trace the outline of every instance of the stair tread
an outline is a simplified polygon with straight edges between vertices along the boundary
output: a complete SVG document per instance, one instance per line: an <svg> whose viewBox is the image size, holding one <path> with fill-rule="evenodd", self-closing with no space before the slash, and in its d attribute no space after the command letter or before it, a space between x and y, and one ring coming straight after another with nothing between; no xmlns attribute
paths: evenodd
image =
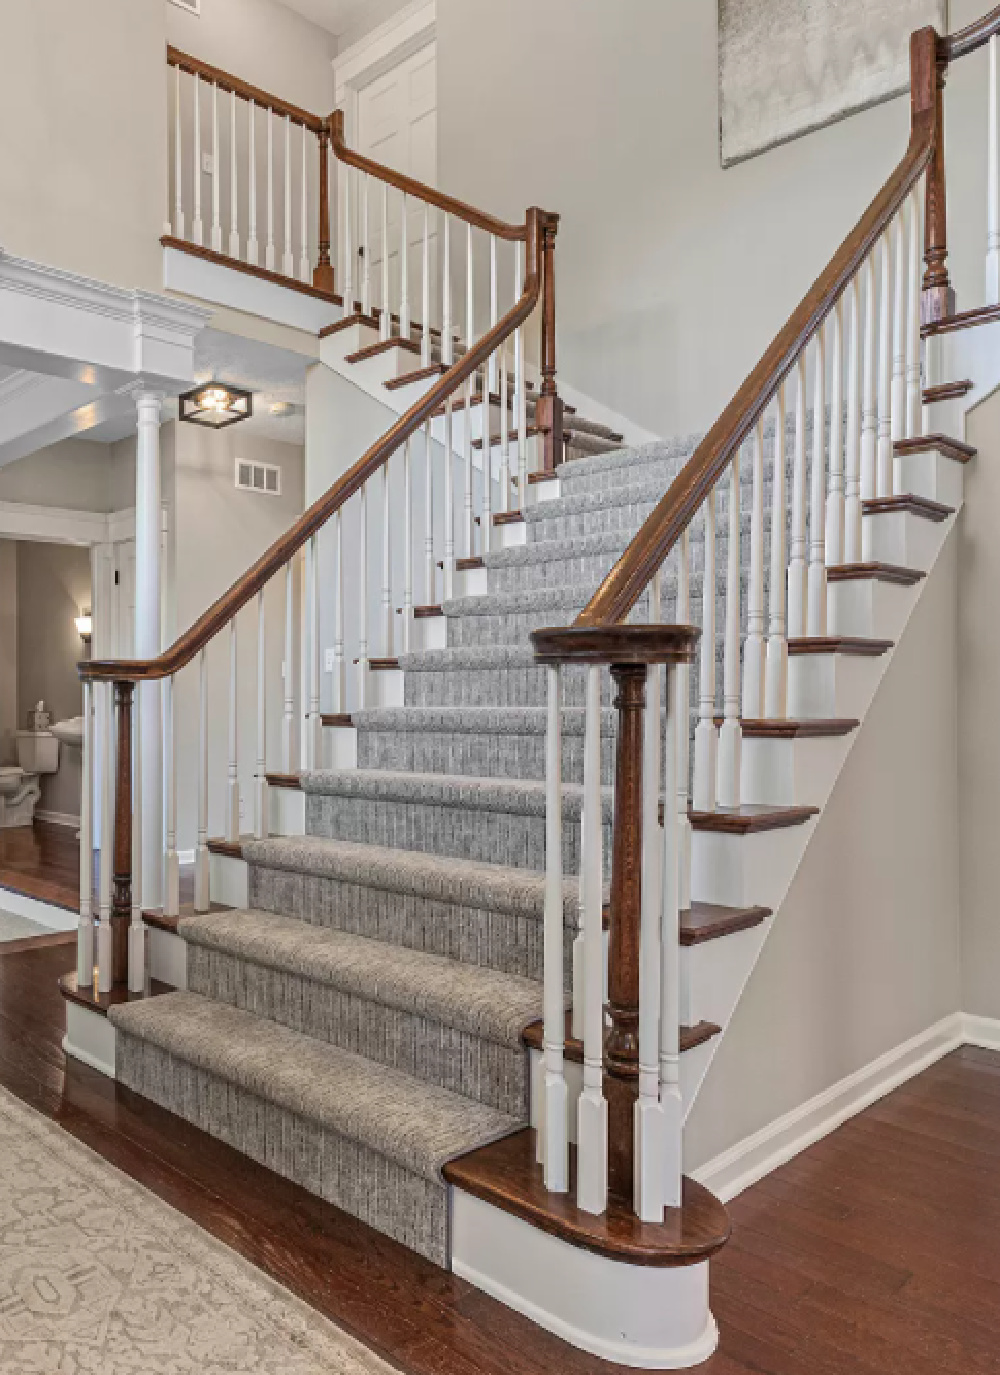
<svg viewBox="0 0 1000 1375"><path fill-rule="evenodd" d="M718 809L708 812L692 808L689 812L689 820L693 829L738 834L754 833L802 824L818 814L819 807L805 805L775 806L764 804L745 804L735 808Z"/></svg>
<svg viewBox="0 0 1000 1375"><path fill-rule="evenodd" d="M954 513L956 508L930 499L912 494L904 494L896 496L880 497L863 500L862 505L863 514L869 515L905 512L936 522L941 522Z"/></svg>
<svg viewBox="0 0 1000 1375"><path fill-rule="evenodd" d="M695 1048L722 1033L717 1024L703 1020L693 1025L680 1027L679 1049L682 1053ZM569 1062L582 1064L584 1059L584 1045L582 1039L572 1036L572 1010L568 1008L565 1017L564 1055ZM522 1042L528 1049L542 1051L544 1044L544 1021L539 1018L523 1029Z"/></svg>
<svg viewBox="0 0 1000 1375"><path fill-rule="evenodd" d="M681 1208L668 1210L662 1223L642 1222L636 1216L631 1202L610 1197L605 1212L593 1215L576 1206L576 1147L570 1146L569 1189L564 1194L546 1191L541 1169L537 1163L536 1132L526 1129L450 1162L443 1171L447 1182L569 1243L615 1259L637 1264L667 1266L707 1259L726 1243L731 1229L726 1207L702 1186L685 1176Z"/></svg>
<svg viewBox="0 0 1000 1375"><path fill-rule="evenodd" d="M893 641L866 637L846 636L808 636L788 639L788 655L836 653L861 657L877 657L887 652L893 647Z"/></svg>
<svg viewBox="0 0 1000 1375"><path fill-rule="evenodd" d="M547 728L547 709L543 707L467 707L459 706L372 708L356 711L351 718L360 731L449 732L466 734L545 735ZM584 734L585 714L583 708L566 707L563 712L562 729L564 734ZM614 713L610 708L602 711L602 735L614 735Z"/></svg>
<svg viewBox="0 0 1000 1375"><path fill-rule="evenodd" d="M251 909L185 916L179 924L179 932L187 942L270 969L323 984L377 1004L429 1017L440 1024L516 1049L526 1026L542 1013L542 985L532 979L408 948L288 916Z"/></svg>
<svg viewBox="0 0 1000 1375"><path fill-rule="evenodd" d="M475 810L545 816L545 781L539 780L354 768L356 769L310 771L302 775L302 786L305 793L404 802L420 805L450 806ZM563 786L563 808L567 817L579 816L582 805L583 787L567 781ZM606 821L610 821L612 800L610 788L604 788L602 794Z"/></svg>
<svg viewBox="0 0 1000 1375"><path fill-rule="evenodd" d="M907 586L915 584L926 576L923 571L902 566L876 561L849 563L828 566L826 571L828 582L838 582L870 579L877 581Z"/></svg>
<svg viewBox="0 0 1000 1375"><path fill-rule="evenodd" d="M975 387L971 379L964 380L927 386L923 389L922 398L924 404L932 404L937 401L964 397Z"/></svg>
<svg viewBox="0 0 1000 1375"><path fill-rule="evenodd" d="M386 380L383 385L390 391L400 389L414 383L431 379L444 375L449 369L449 365L442 363L433 363ZM419 355L420 350L417 346L413 351Z"/></svg>
<svg viewBox="0 0 1000 1375"><path fill-rule="evenodd" d="M964 463L976 456L977 450L966 442L938 433L929 433L925 435L896 441L893 447L896 455L903 455L937 450L953 460ZM971 390L973 384L969 382L952 385ZM958 391L958 396L966 393Z"/></svg>
<svg viewBox="0 0 1000 1375"><path fill-rule="evenodd" d="M365 346L354 352L345 356L345 362L352 364L358 363L390 351L395 348L419 355L420 349L418 345L397 335L387 340L381 340L376 343Z"/></svg>
<svg viewBox="0 0 1000 1375"><path fill-rule="evenodd" d="M450 1158L497 1139L524 1125L508 1115L465 1097L236 1008L189 992L177 992L111 1007L107 1015L116 1028L247 1091L258 1098L313 1121L384 1156L417 1175L439 1183L443 1166Z"/></svg>

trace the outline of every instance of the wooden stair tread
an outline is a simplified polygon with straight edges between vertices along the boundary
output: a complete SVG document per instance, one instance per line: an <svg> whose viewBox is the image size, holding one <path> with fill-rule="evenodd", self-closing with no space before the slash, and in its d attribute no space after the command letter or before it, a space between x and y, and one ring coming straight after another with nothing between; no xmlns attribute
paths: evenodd
<svg viewBox="0 0 1000 1375"><path fill-rule="evenodd" d="M368 314L363 313L360 301L355 301L353 310L345 311L341 320L324 327L319 331L319 338L323 339L359 323L378 330L380 323L380 312L374 307L369 310ZM419 337L424 333L421 322L410 320L410 333ZM433 339L441 339L440 329L432 326L428 332ZM389 319L391 323L399 327L400 323L399 316L391 311ZM402 338L398 334L392 338ZM411 338L410 342L416 342Z"/></svg>
<svg viewBox="0 0 1000 1375"><path fill-rule="evenodd" d="M937 334L948 333L1000 321L1000 305L994 304L968 310L921 325L921 336L925 338Z"/></svg>
<svg viewBox="0 0 1000 1375"><path fill-rule="evenodd" d="M434 605L421 605L412 607L412 612L414 619L424 619L440 617L444 615L443 608L439 603Z"/></svg>
<svg viewBox="0 0 1000 1375"><path fill-rule="evenodd" d="M397 657L382 657L380 658L371 658L367 661L369 670L374 672L399 670L399 661Z"/></svg>
<svg viewBox="0 0 1000 1375"><path fill-rule="evenodd" d="M204 246L194 244L171 235L163 235L160 240L162 247L179 251L200 259L285 288L338 307L343 304L341 297L335 293L330 293L311 284L262 267L251 264Z"/></svg>
<svg viewBox="0 0 1000 1375"><path fill-rule="evenodd" d="M818 807L805 805L775 806L764 804L745 804L740 807L707 812L690 809L688 814L690 823L693 829L743 835L788 827L805 823L820 812Z"/></svg>
<svg viewBox="0 0 1000 1375"><path fill-rule="evenodd" d="M386 340L382 340L364 347L346 356L344 361L352 364L361 362L396 348L400 348L420 356L420 346L399 336Z"/></svg>
<svg viewBox="0 0 1000 1375"><path fill-rule="evenodd" d="M741 733L746 738L774 738L778 739L831 737L846 735L857 729L861 722L855 718L822 718L795 720L785 719L758 719L740 718ZM716 725L721 726L725 718L718 714L715 719Z"/></svg>
<svg viewBox="0 0 1000 1375"><path fill-rule="evenodd" d="M827 568L827 582L838 582L871 579L876 581L906 586L913 585L926 576L922 571L901 566L874 561L849 564L832 565Z"/></svg>
<svg viewBox="0 0 1000 1375"><path fill-rule="evenodd" d="M977 450L967 443L939 433L932 433L896 441L893 446L895 455L913 454L937 450L946 456L958 462L965 463L977 455ZM972 383L953 385L971 388Z"/></svg>
<svg viewBox="0 0 1000 1375"><path fill-rule="evenodd" d="M524 522L524 515L523 511L510 511L508 512L495 513L493 517L493 522L495 526L502 526Z"/></svg>
<svg viewBox="0 0 1000 1375"><path fill-rule="evenodd" d="M878 657L893 647L893 641L862 637L840 636L810 636L788 639L788 654L794 655L836 653L864 657Z"/></svg>
<svg viewBox="0 0 1000 1375"><path fill-rule="evenodd" d="M110 1007L125 1003L144 1000L149 997L159 996L177 991L172 985L156 980L151 980L148 990L141 993L132 993L125 987L116 987L108 992L95 995L91 988L81 990L78 986L77 971L72 971L59 978L59 987L63 997L67 1000L106 1017Z"/></svg>
<svg viewBox="0 0 1000 1375"><path fill-rule="evenodd" d="M485 567L482 556L472 556L472 557L456 559L455 564L456 571L469 571Z"/></svg>
<svg viewBox="0 0 1000 1375"><path fill-rule="evenodd" d="M759 906L736 907L693 901L691 907L680 912L680 943L687 946L699 944L757 926L772 914L771 909Z"/></svg>
<svg viewBox="0 0 1000 1375"><path fill-rule="evenodd" d="M296 790L301 789L301 776L296 773L269 772L264 775L269 786L283 789Z"/></svg>
<svg viewBox="0 0 1000 1375"><path fill-rule="evenodd" d="M535 437L541 432L538 426L528 425L524 431L527 438ZM499 446L502 442L502 437L500 433L490 435L490 447ZM518 438L518 429L508 430L508 442L516 442ZM472 448L481 450L483 443L482 438L472 439Z"/></svg>
<svg viewBox="0 0 1000 1375"><path fill-rule="evenodd" d="M722 1029L717 1025L703 1020L693 1025L680 1027L680 1051L684 1052L694 1048L720 1034ZM583 1064L583 1041L572 1036L572 1011L568 1009L565 1015L565 1033L564 1054L567 1061ZM538 1019L527 1026L522 1034L522 1041L528 1049L541 1051L543 1047L543 1019Z"/></svg>
<svg viewBox="0 0 1000 1375"><path fill-rule="evenodd" d="M562 1194L549 1193L544 1186L541 1167L536 1164L536 1132L529 1127L445 1164L443 1178L449 1183L573 1245L619 1260L649 1266L675 1266L706 1259L726 1244L731 1228L726 1208L708 1190L685 1176L681 1209L669 1210L663 1223L641 1222L634 1214L631 1201L609 1198L606 1212L597 1216L576 1208L576 1149L571 1144L569 1192Z"/></svg>
<svg viewBox="0 0 1000 1375"><path fill-rule="evenodd" d="M528 474L527 481L529 485L555 480L559 477L558 470L552 471L541 471Z"/></svg>
<svg viewBox="0 0 1000 1375"><path fill-rule="evenodd" d="M908 512L937 523L954 514L955 508L943 504L929 499L911 494L867 499L862 502L863 514L878 514L902 512Z"/></svg>
<svg viewBox="0 0 1000 1375"><path fill-rule="evenodd" d="M251 834L242 835L238 841L230 841L223 837L209 837L206 842L207 848L211 854L215 854L229 858L242 859L242 846L244 842L248 842L254 839Z"/></svg>
<svg viewBox="0 0 1000 1375"><path fill-rule="evenodd" d="M924 404L932 404L937 401L960 398L968 394L973 389L974 383L969 379L965 380L928 386L923 390L922 397Z"/></svg>
<svg viewBox="0 0 1000 1375"><path fill-rule="evenodd" d="M350 728L353 724L350 713L326 713L321 715L321 723L323 727L340 728Z"/></svg>
<svg viewBox="0 0 1000 1375"><path fill-rule="evenodd" d="M433 363L429 365L400 375L395 378L390 378L383 384L385 388L391 391L403 388L409 384L426 380L444 375L449 369L448 365L441 363ZM414 350L419 355L419 347Z"/></svg>

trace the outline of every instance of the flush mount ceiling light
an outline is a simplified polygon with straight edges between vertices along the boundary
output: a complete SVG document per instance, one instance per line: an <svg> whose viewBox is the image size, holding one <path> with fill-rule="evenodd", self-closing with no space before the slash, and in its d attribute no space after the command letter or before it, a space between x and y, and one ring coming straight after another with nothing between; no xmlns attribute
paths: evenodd
<svg viewBox="0 0 1000 1375"><path fill-rule="evenodd" d="M179 396L179 420L219 429L249 418L253 412L253 401L251 392L216 382L209 382Z"/></svg>

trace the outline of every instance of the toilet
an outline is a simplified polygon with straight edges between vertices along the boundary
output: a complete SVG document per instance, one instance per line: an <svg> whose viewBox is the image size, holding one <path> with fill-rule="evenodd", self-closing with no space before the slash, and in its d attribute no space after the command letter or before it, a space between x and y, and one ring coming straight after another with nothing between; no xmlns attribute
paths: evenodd
<svg viewBox="0 0 1000 1375"><path fill-rule="evenodd" d="M16 731L17 766L0 767L0 828L26 827L32 825L36 805L40 797L40 775L57 773L59 765L59 741L50 731Z"/></svg>

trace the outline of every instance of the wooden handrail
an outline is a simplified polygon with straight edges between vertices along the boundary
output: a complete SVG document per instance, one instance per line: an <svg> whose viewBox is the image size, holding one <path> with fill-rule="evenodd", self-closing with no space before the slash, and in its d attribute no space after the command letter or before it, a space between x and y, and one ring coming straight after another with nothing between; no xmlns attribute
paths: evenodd
<svg viewBox="0 0 1000 1375"><path fill-rule="evenodd" d="M939 56L948 64L987 44L992 37L1000 32L1000 5L992 11L956 33L941 38L939 42Z"/></svg>
<svg viewBox="0 0 1000 1375"><path fill-rule="evenodd" d="M266 553L169 648L156 659L84 661L77 666L81 680L125 682L157 680L169 677L187 665L310 539L448 399L533 312L539 299L541 282L540 264L542 235L553 217L535 206L527 211L524 229L526 240L526 275L521 299L420 399L268 549Z"/></svg>
<svg viewBox="0 0 1000 1375"><path fill-rule="evenodd" d="M433 206L450 215L500 238L510 241L525 241L528 232L527 224L517 225L499 219L455 198L449 196L413 178L363 156L347 146L344 135L344 115L342 110L335 110L329 120L332 146L336 157L341 161ZM558 217L547 216L547 222Z"/></svg>
<svg viewBox="0 0 1000 1375"><path fill-rule="evenodd" d="M939 36L929 27L913 33L911 40L911 135L906 154L720 416L576 621L575 626L613 627L625 619L723 474L795 363L804 346L822 324L928 165L935 150ZM571 656L571 642L567 639L566 654Z"/></svg>
<svg viewBox="0 0 1000 1375"><path fill-rule="evenodd" d="M167 50L167 64L177 67L191 75L195 75L229 93L233 93L242 98L283 117L287 116L292 122L305 127L318 135L328 126L325 118L311 113L264 90L242 80L223 70L168 45Z"/></svg>

